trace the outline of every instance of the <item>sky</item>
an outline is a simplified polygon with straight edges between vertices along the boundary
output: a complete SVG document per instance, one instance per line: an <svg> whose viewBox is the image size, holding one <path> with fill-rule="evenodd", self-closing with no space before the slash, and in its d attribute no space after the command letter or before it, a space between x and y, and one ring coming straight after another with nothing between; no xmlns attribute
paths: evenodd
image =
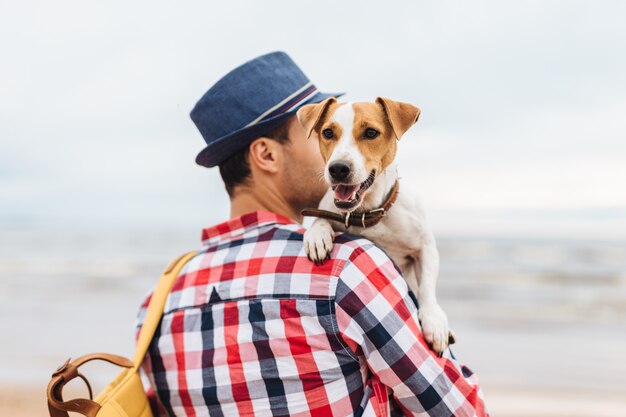
<svg viewBox="0 0 626 417"><path fill-rule="evenodd" d="M437 236L518 236L626 239L626 24L626 3L618 1L413 1L219 2L197 1L0 1L0 227L171 228L197 230L228 218L228 200L217 171L197 166L193 160L205 143L188 116L193 105L212 84L234 67L258 55L276 50L286 50L321 91L346 91L345 101L371 101L380 95L415 104L423 110L418 123L400 140L398 160L403 186L421 197Z"/></svg>

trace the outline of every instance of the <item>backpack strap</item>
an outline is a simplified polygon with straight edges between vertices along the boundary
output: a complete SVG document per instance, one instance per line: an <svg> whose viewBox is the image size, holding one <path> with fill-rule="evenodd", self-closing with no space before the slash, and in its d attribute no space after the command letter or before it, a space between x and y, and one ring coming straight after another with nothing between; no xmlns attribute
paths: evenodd
<svg viewBox="0 0 626 417"><path fill-rule="evenodd" d="M161 319L167 298L175 280L178 276L184 265L194 256L199 252L193 251L185 254L172 261L165 269L151 297L145 318L137 342L135 353L133 360L133 366L138 369L143 360Z"/></svg>

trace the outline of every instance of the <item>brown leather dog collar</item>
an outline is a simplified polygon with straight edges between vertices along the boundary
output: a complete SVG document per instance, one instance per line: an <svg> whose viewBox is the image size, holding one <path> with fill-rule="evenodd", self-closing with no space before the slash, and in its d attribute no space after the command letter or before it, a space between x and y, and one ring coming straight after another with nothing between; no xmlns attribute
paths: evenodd
<svg viewBox="0 0 626 417"><path fill-rule="evenodd" d="M305 209L301 211L301 215L323 218L339 222L344 224L347 229L350 226L356 226L365 228L373 226L379 223L395 202L397 198L399 187L399 182L397 179L385 201L381 207L373 210L361 212L348 212L344 215L334 212L318 209Z"/></svg>

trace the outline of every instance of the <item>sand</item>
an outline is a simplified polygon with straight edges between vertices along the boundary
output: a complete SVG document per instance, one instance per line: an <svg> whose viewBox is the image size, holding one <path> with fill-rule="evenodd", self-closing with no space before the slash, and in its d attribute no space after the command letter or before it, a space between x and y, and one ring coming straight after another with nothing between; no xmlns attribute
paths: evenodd
<svg viewBox="0 0 626 417"><path fill-rule="evenodd" d="M595 393L591 399L587 393L578 392L517 390L513 391L503 390L486 386L485 392L488 405L493 417L624 417L626 413L626 396L618 393L604 394ZM48 412L45 400L45 387L0 387L0 416L27 417L47 416Z"/></svg>

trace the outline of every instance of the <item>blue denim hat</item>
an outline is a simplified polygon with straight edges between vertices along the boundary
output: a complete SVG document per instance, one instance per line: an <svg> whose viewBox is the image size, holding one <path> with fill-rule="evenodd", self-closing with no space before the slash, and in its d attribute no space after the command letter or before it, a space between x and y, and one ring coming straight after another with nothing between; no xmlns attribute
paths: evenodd
<svg viewBox="0 0 626 417"><path fill-rule="evenodd" d="M191 118L201 133L207 145L196 157L196 163L206 167L214 167L249 144L255 139L267 133L291 116L303 105L320 102L330 97L339 97L345 93L321 93L285 52L273 52L256 58L247 62L231 71L213 85L196 104L190 114Z"/></svg>

